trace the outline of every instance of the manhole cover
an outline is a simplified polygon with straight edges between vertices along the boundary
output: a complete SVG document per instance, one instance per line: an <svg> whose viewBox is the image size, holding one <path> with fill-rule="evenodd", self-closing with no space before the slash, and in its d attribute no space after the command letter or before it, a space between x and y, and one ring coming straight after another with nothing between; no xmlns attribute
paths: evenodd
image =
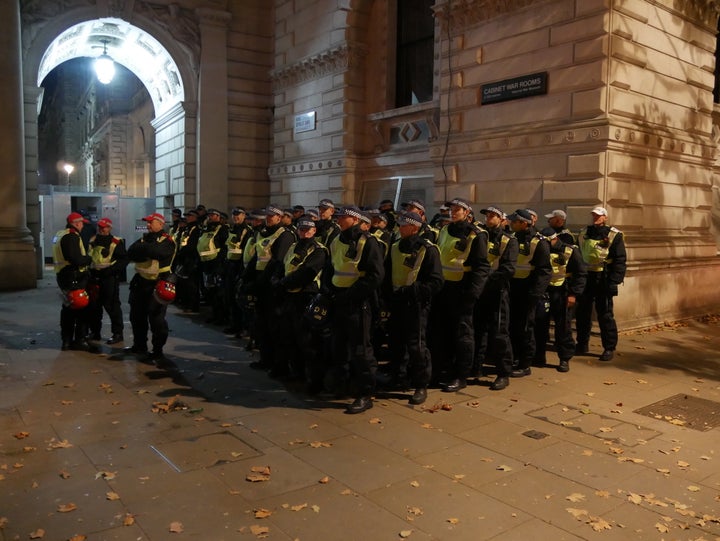
<svg viewBox="0 0 720 541"><path fill-rule="evenodd" d="M673 424L701 431L708 431L720 425L720 403L713 401L683 394L678 394L636 410L635 413L658 419L664 420Z"/></svg>

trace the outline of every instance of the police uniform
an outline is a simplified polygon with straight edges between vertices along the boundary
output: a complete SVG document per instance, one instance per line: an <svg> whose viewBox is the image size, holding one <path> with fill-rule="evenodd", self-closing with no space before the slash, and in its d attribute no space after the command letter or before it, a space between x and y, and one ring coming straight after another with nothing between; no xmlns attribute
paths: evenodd
<svg viewBox="0 0 720 541"><path fill-rule="evenodd" d="M329 377L329 388L341 395L349 376L351 391L357 400L347 408L349 413L358 413L372 407L371 397L375 387L376 362L371 342L371 297L382 283L384 273L383 250L378 240L368 233L361 230L358 223L347 228L334 238L330 246L330 264L328 268L326 287L333 294L332 313L333 364ZM352 205L338 211L338 215L360 219L360 210Z"/></svg>
<svg viewBox="0 0 720 541"><path fill-rule="evenodd" d="M439 250L435 244L415 233L394 243L390 251L385 280L390 300L390 341L391 363L394 368L394 379L399 382L408 377L411 386L416 390L409 403L416 405L424 403L432 372L432 363L426 337L428 318L433 297L440 291L444 282ZM419 228L422 224L421 217L414 212L406 215L401 213L398 218L398 225L413 225ZM408 360L405 364L406 353Z"/></svg>
<svg viewBox="0 0 720 541"><path fill-rule="evenodd" d="M223 309L223 266L227 249L228 227L220 221L211 220L210 216L221 216L220 212L215 209L208 209L208 218L197 241L197 249L200 262L200 268L206 300L211 309L211 314L206 323L222 323L224 318Z"/></svg>
<svg viewBox="0 0 720 541"><path fill-rule="evenodd" d="M98 234L90 240L91 274L92 287L97 289L95 302L90 306L90 332L93 339L100 340L103 312L103 308L107 313L110 319L112 337L106 341L111 345L123 341L124 328L123 317L119 295L119 287L121 276L128 262L124 239L111 234L105 235ZM102 218L98 223L99 228L112 226L112 222L106 218Z"/></svg>
<svg viewBox="0 0 720 541"><path fill-rule="evenodd" d="M587 265L588 275L585 291L579 300L576 311L577 343L576 351L580 354L587 353L592 323L592 309L594 304L600 329L603 351L600 360L611 360L617 345L618 339L617 325L614 316L613 297L618 294L618 285L624 281L627 259L623 232L614 227L589 225L578 235L578 242L583 258ZM606 217L608 211L598 206L593 212L603 212Z"/></svg>
<svg viewBox="0 0 720 541"><path fill-rule="evenodd" d="M89 276L89 266L92 260L87 254L78 229L72 223L85 220L80 213L71 213L67 218L67 225L65 229L57 232L53 240L53 258L57 284L65 296L71 291L87 290ZM85 350L89 348L86 340L89 311L87 307L76 309L64 302L61 310L60 319L62 350L73 349Z"/></svg>
<svg viewBox="0 0 720 541"><path fill-rule="evenodd" d="M199 286L200 275L199 264L200 260L197 248L198 240L202 232L198 217L197 211L191 210L186 215L195 217L194 221L189 219L186 226L178 231L179 237L177 241L176 254L173 264L173 270L177 275L177 291L176 304L186 311L193 312L198 312L200 299Z"/></svg>
<svg viewBox="0 0 720 541"><path fill-rule="evenodd" d="M322 389L325 368L321 362L317 338L309 327L306 315L306 310L314 296L319 293L322 273L328 258L328 250L314 237L298 239L289 249L284 258L282 267L277 267L280 272L276 285L279 292L280 316L274 319L274 334L278 341L277 355L270 374L282 377L289 376L295 379L304 379L312 392ZM302 218L296 222L297 229L306 230L316 227L310 219Z"/></svg>
<svg viewBox="0 0 720 541"><path fill-rule="evenodd" d="M247 243L253 235L253 228L244 220L241 224L233 223L229 228L226 243L226 256L224 264L224 305L230 325L223 332L234 334L241 332L243 327L242 314L236 298L236 290L244 268L243 256ZM245 214L245 209L236 208L232 210L233 215Z"/></svg>
<svg viewBox="0 0 720 541"><path fill-rule="evenodd" d="M580 298L584 290L587 277L587 270L580 251L577 247L563 242L559 234L555 233L553 228L548 228L541 233L548 237L551 244L550 257L552 268L552 276L547 291L549 305L548 310L541 313L542 317L536 320L535 334L536 338L536 359L545 360L546 350L550 332L550 320L554 320L554 343L559 360L558 371L565 372L569 370L569 362L575 351L575 343L572 335L571 324L571 309L568 304L568 297Z"/></svg>
<svg viewBox="0 0 720 541"><path fill-rule="evenodd" d="M133 346L127 349L133 353L141 355L147 353L148 327L152 334L152 350L150 358L154 360L163 360L163 349L168 337L168 325L165 317L167 305L156 300L154 293L158 280L167 278L170 274L172 261L175 251L174 240L162 230L158 232L147 232L128 248L128 259L135 264L136 273L130 283L129 303L130 307L130 321L133 332ZM148 222L155 220L165 223L162 215L154 214L142 219Z"/></svg>
<svg viewBox="0 0 720 541"><path fill-rule="evenodd" d="M509 294L510 282L514 274L518 256L518 243L516 238L499 227L484 227L488 235L488 257L491 267L491 271L479 300L476 304L474 318L476 343L474 372L480 375L484 363L493 364L496 369L496 379L491 385L491 390L503 390L509 383L509 378L513 368L513 352L509 333L510 309ZM480 211L484 214L492 212L501 217L505 216L502 210L495 207L489 207Z"/></svg>
<svg viewBox="0 0 720 541"><path fill-rule="evenodd" d="M275 357L275 338L272 334L272 321L275 316L275 297L272 285L272 278L278 275L283 264L286 253L295 240L294 234L278 223L271 226L266 225L255 236L252 246L253 254L243 275L243 280L247 285L247 290L257 298L255 306L254 337L260 349L260 361L254 364L253 367L270 370L273 366ZM281 216L283 211L274 205L269 205L266 210L267 215L273 215Z"/></svg>
<svg viewBox="0 0 720 541"><path fill-rule="evenodd" d="M474 335L473 316L475 304L483 290L490 271L490 264L488 260L488 240L487 233L468 221L462 220L449 223L441 229L438 240L443 274L445 280L444 285L433 306L431 316L431 349L433 361L433 378L446 381L443 390L453 392L466 387L466 381L471 373L474 355ZM471 212L472 208L468 202L462 199L455 199L450 203Z"/></svg>
<svg viewBox="0 0 720 541"><path fill-rule="evenodd" d="M514 356L517 366L510 375L514 377L522 377L531 374L531 365L535 358L535 338L534 329L537 305L545 294L552 275L552 267L550 261L550 247L548 241L530 225L527 229L514 232L519 250L515 272L510 284L510 334ZM531 224L532 215L524 209L519 209L507 218L510 222L519 221Z"/></svg>

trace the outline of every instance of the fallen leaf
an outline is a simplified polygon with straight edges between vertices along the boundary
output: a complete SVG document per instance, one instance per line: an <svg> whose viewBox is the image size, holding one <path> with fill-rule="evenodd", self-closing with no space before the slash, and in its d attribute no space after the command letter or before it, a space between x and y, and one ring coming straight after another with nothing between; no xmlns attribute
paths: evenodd
<svg viewBox="0 0 720 541"><path fill-rule="evenodd" d="M244 453L242 452L231 452L231 456L234 458L239 458L237 457L243 456Z"/></svg>
<svg viewBox="0 0 720 541"><path fill-rule="evenodd" d="M586 496L580 493L573 493L569 495L564 498L569 501L574 503L578 503L586 500Z"/></svg>
<svg viewBox="0 0 720 541"><path fill-rule="evenodd" d="M252 534L256 535L257 536L264 536L268 534L270 530L269 527L265 526L251 525L250 529Z"/></svg>
<svg viewBox="0 0 720 541"><path fill-rule="evenodd" d="M107 499L112 501L120 499L120 497L117 493L113 492L108 492L107 491L106 496Z"/></svg>
<svg viewBox="0 0 720 541"><path fill-rule="evenodd" d="M625 451L621 448L615 447L610 447L610 452L614 454L623 454L624 452Z"/></svg>
<svg viewBox="0 0 720 541"><path fill-rule="evenodd" d="M249 474L246 476L246 480L250 482L262 482L271 480L269 475L257 474Z"/></svg>
<svg viewBox="0 0 720 541"><path fill-rule="evenodd" d="M58 512L65 513L73 511L77 509L77 505L73 503L69 503L67 504L59 504L57 508Z"/></svg>
<svg viewBox="0 0 720 541"><path fill-rule="evenodd" d="M448 518L446 521L451 524L455 525L459 523L460 522L458 518L452 517L453 518Z"/></svg>
<svg viewBox="0 0 720 541"><path fill-rule="evenodd" d="M404 539L404 538L408 538L412 533L412 530L404 530L400 532L399 531L399 536Z"/></svg>
<svg viewBox="0 0 720 541"><path fill-rule="evenodd" d="M61 405L66 406L71 405L75 402L72 400L61 400Z"/></svg>
<svg viewBox="0 0 720 541"><path fill-rule="evenodd" d="M345 489L339 494L344 495L353 495L355 494L352 490L348 489Z"/></svg>
<svg viewBox="0 0 720 541"><path fill-rule="evenodd" d="M622 410L616 409L611 409L610 412L616 414L621 414L623 413Z"/></svg>
<svg viewBox="0 0 720 541"><path fill-rule="evenodd" d="M100 471L96 473L95 478L96 480L100 478L102 478L106 480L110 480L115 479L116 475L117 472Z"/></svg>
<svg viewBox="0 0 720 541"><path fill-rule="evenodd" d="M648 382L646 380L642 379L637 379L636 382L640 384L647 384Z"/></svg>
<svg viewBox="0 0 720 541"><path fill-rule="evenodd" d="M319 425L317 424L312 424L307 428L311 429L315 429L318 428Z"/></svg>
<svg viewBox="0 0 720 541"><path fill-rule="evenodd" d="M318 513L320 512L320 507L317 505L312 505L311 508L313 512Z"/></svg>
<svg viewBox="0 0 720 541"><path fill-rule="evenodd" d="M463 479L467 476L464 474L455 474L454 477L454 479L459 480Z"/></svg>
<svg viewBox="0 0 720 541"><path fill-rule="evenodd" d="M597 517L591 517L591 520L588 522L592 529L597 532L605 530L610 530L611 526L608 522L601 518Z"/></svg>
<svg viewBox="0 0 720 541"><path fill-rule="evenodd" d="M705 460L711 460L711 457L704 455L703 455L699 457L700 459Z"/></svg>
<svg viewBox="0 0 720 541"><path fill-rule="evenodd" d="M272 515L272 511L263 508L259 508L254 510L254 514L255 518L260 519L266 518Z"/></svg>
<svg viewBox="0 0 720 541"><path fill-rule="evenodd" d="M184 530L183 524L181 522L175 521L169 525L169 531L172 533L182 533Z"/></svg>
<svg viewBox="0 0 720 541"><path fill-rule="evenodd" d="M618 457L618 461L621 462L643 463L644 463L644 459L631 457L624 456L622 457Z"/></svg>
<svg viewBox="0 0 720 541"><path fill-rule="evenodd" d="M670 474L670 470L665 468L657 468L656 471L660 473L662 473L668 475Z"/></svg>
<svg viewBox="0 0 720 541"><path fill-rule="evenodd" d="M579 520L583 520L583 516L584 517L588 515L588 513L586 510L574 508L566 508L566 511L572 515L577 519Z"/></svg>
<svg viewBox="0 0 720 541"><path fill-rule="evenodd" d="M421 425L421 428L428 429L430 429L435 428L429 423L425 423Z"/></svg>
<svg viewBox="0 0 720 541"><path fill-rule="evenodd" d="M687 462L680 460L677 463L678 466L682 468L686 468L690 466L691 465Z"/></svg>
<svg viewBox="0 0 720 541"><path fill-rule="evenodd" d="M15 434L14 435L15 438L19 440L20 439L24 439L30 436L29 432L26 432L22 431L24 432L19 432Z"/></svg>
<svg viewBox="0 0 720 541"><path fill-rule="evenodd" d="M294 511L299 511L303 509L307 508L308 504L306 503L302 503L304 504L295 505L290 507L291 510Z"/></svg>
<svg viewBox="0 0 720 541"><path fill-rule="evenodd" d="M605 433L612 432L613 430L613 428L609 427L601 427L600 426L599 431Z"/></svg>
<svg viewBox="0 0 720 541"><path fill-rule="evenodd" d="M583 456L593 456L593 451L591 450L583 450L581 454Z"/></svg>
<svg viewBox="0 0 720 541"><path fill-rule="evenodd" d="M424 515L423 514L423 512L421 508L417 507L409 507L408 505L407 509L407 513L411 515L418 516Z"/></svg>
<svg viewBox="0 0 720 541"><path fill-rule="evenodd" d="M271 470L269 466L252 466L251 468L251 472L258 473L269 476L271 474Z"/></svg>
<svg viewBox="0 0 720 541"><path fill-rule="evenodd" d="M512 469L510 466L504 465L500 465L496 467L496 470L507 472L512 471Z"/></svg>
<svg viewBox="0 0 720 541"><path fill-rule="evenodd" d="M45 530L44 530L40 528L29 534L30 539L38 539L43 538L45 534Z"/></svg>
<svg viewBox="0 0 720 541"><path fill-rule="evenodd" d="M608 491L600 490L599 490L595 492L595 495L602 498L609 498L610 494Z"/></svg>
<svg viewBox="0 0 720 541"><path fill-rule="evenodd" d="M614 381L604 381L603 384L606 385L610 386L612 385L616 385L616 382Z"/></svg>
<svg viewBox="0 0 720 541"><path fill-rule="evenodd" d="M126 526L130 526L134 524L135 522L134 515L130 514L131 513L126 513L124 518L123 521L123 525Z"/></svg>
<svg viewBox="0 0 720 541"><path fill-rule="evenodd" d="M640 505L639 504L643 501L642 497L638 494L634 493L630 493L628 496L628 500L632 503Z"/></svg>
<svg viewBox="0 0 720 541"><path fill-rule="evenodd" d="M411 481L410 484L410 486L415 487L419 487L420 485L421 484L417 481Z"/></svg>
<svg viewBox="0 0 720 541"><path fill-rule="evenodd" d="M657 523L656 522L655 527L659 532L664 533L668 533L669 531L669 527L668 529L667 525L661 523Z"/></svg>
<svg viewBox="0 0 720 541"><path fill-rule="evenodd" d="M368 422L371 424L381 424L382 422L383 421L379 418L375 417L376 418L371 418Z"/></svg>
<svg viewBox="0 0 720 541"><path fill-rule="evenodd" d="M24 446L22 450L27 453L30 452L36 451L37 450L36 447L28 446Z"/></svg>
<svg viewBox="0 0 720 541"><path fill-rule="evenodd" d="M77 534L69 538L68 541L84 541L88 538L85 535Z"/></svg>
<svg viewBox="0 0 720 541"><path fill-rule="evenodd" d="M64 448L70 448L74 446L66 440L62 440L58 441L53 438L52 438L49 443L49 450Z"/></svg>
<svg viewBox="0 0 720 541"><path fill-rule="evenodd" d="M698 492L701 490L700 487L692 485L687 487L687 490L693 492Z"/></svg>
<svg viewBox="0 0 720 541"><path fill-rule="evenodd" d="M304 440L297 438L287 443L290 445L296 445L305 444L305 440Z"/></svg>
<svg viewBox="0 0 720 541"><path fill-rule="evenodd" d="M560 421L559 423L560 425L565 427L574 425L572 421Z"/></svg>
<svg viewBox="0 0 720 541"><path fill-rule="evenodd" d="M328 476L324 476L326 477L322 477L318 482L321 484L325 484L329 483L330 479Z"/></svg>
<svg viewBox="0 0 720 541"><path fill-rule="evenodd" d="M310 447L315 448L327 447L326 448L332 447L332 443L316 441L310 443Z"/></svg>

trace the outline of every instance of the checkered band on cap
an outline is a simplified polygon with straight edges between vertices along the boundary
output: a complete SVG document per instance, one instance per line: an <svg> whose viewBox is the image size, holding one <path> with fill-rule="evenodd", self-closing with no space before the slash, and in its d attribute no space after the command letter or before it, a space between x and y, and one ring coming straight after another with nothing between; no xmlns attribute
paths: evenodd
<svg viewBox="0 0 720 541"><path fill-rule="evenodd" d="M282 216L284 213L283 209L280 208L274 205L271 204L266 207L265 212L266 215L275 215Z"/></svg>
<svg viewBox="0 0 720 541"><path fill-rule="evenodd" d="M426 212L426 209L423 202L417 199L412 199L405 205L414 207L418 209L424 213Z"/></svg>
<svg viewBox="0 0 720 541"><path fill-rule="evenodd" d="M455 205L465 209L469 211L472 211L472 207L468 201L464 199L460 198L456 198L450 201L450 205Z"/></svg>

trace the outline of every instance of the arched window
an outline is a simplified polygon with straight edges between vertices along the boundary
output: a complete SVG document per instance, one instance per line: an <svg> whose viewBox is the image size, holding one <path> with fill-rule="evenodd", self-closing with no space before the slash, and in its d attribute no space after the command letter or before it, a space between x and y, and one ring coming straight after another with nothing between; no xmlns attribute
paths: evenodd
<svg viewBox="0 0 720 541"><path fill-rule="evenodd" d="M433 60L434 38L434 21L433 12L431 8L435 0L397 0L396 81L396 108L423 102L431 101L433 97Z"/></svg>

